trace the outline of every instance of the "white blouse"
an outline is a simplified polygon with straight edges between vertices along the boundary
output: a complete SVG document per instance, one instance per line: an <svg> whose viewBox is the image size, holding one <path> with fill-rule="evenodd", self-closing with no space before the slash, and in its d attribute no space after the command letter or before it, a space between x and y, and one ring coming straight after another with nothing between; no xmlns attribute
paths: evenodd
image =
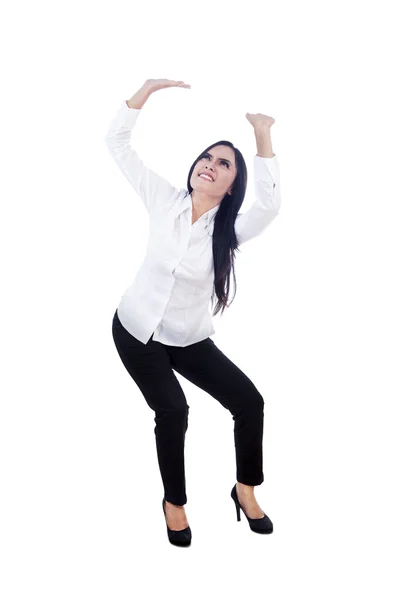
<svg viewBox="0 0 400 600"><path fill-rule="evenodd" d="M123 294L117 308L118 316L125 329L145 345L153 334L153 340L169 345L184 347L203 340L215 333L209 308L213 292L214 276L212 241L214 218L219 205L206 212L192 224L192 200L186 188L175 188L169 182L146 166L130 144L132 130L142 109L130 108L124 100L111 123L105 139L107 147L116 163L143 202L149 215L149 236L145 258L132 283ZM235 223L235 231L240 244L262 233L277 215L280 208L280 190L279 167L277 156L266 158L254 155L255 193L256 199L247 211L238 214Z"/></svg>

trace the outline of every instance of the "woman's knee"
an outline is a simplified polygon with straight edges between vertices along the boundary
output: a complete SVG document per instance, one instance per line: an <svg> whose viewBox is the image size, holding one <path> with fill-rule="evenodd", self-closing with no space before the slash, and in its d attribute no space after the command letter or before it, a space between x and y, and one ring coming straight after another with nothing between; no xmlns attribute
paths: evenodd
<svg viewBox="0 0 400 600"><path fill-rule="evenodd" d="M174 407L160 407L155 410L156 419L160 420L161 419L169 422L178 423L187 421L189 409L188 404L180 406Z"/></svg>
<svg viewBox="0 0 400 600"><path fill-rule="evenodd" d="M258 411L262 412L264 408L264 399L260 392L254 387L248 394L246 397L246 401L245 403L247 408L254 411Z"/></svg>

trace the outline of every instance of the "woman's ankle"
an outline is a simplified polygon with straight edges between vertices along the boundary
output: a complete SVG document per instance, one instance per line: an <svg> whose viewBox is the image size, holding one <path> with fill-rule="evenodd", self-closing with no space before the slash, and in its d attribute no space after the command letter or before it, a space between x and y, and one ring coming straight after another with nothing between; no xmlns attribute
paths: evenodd
<svg viewBox="0 0 400 600"><path fill-rule="evenodd" d="M237 481L236 485L238 492L244 495L246 494L252 496L254 495L254 486L251 486L238 482Z"/></svg>
<svg viewBox="0 0 400 600"><path fill-rule="evenodd" d="M182 509L186 508L185 507L185 505L178 505L168 501L165 501L165 504L171 506L175 508Z"/></svg>

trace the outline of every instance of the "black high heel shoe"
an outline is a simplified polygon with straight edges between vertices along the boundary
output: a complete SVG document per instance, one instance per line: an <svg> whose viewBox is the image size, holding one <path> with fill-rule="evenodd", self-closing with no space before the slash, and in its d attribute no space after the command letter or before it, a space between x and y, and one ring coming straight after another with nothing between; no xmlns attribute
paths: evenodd
<svg viewBox="0 0 400 600"><path fill-rule="evenodd" d="M265 513L263 517L257 519L253 519L248 516L243 508L240 504L237 494L236 483L233 487L231 492L231 496L235 503L237 514L237 520L240 521L240 509L242 510L246 517L249 523L250 529L255 532L260 533L265 533L265 534L273 532L273 524L269 518Z"/></svg>
<svg viewBox="0 0 400 600"><path fill-rule="evenodd" d="M179 546L188 546L191 544L191 540L192 536L190 527L189 526L182 530L171 530L167 523L167 528L168 538L171 544ZM163 511L166 519L165 502L165 498L163 498L162 503Z"/></svg>

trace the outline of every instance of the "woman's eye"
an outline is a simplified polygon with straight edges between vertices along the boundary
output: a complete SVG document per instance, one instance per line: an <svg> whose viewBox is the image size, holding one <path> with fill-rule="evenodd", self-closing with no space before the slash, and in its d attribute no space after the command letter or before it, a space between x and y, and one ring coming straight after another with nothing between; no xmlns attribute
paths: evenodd
<svg viewBox="0 0 400 600"><path fill-rule="evenodd" d="M228 168L229 168L229 164L225 161L220 161ZM208 155L204 155L204 159L205 158L207 159L211 157Z"/></svg>

